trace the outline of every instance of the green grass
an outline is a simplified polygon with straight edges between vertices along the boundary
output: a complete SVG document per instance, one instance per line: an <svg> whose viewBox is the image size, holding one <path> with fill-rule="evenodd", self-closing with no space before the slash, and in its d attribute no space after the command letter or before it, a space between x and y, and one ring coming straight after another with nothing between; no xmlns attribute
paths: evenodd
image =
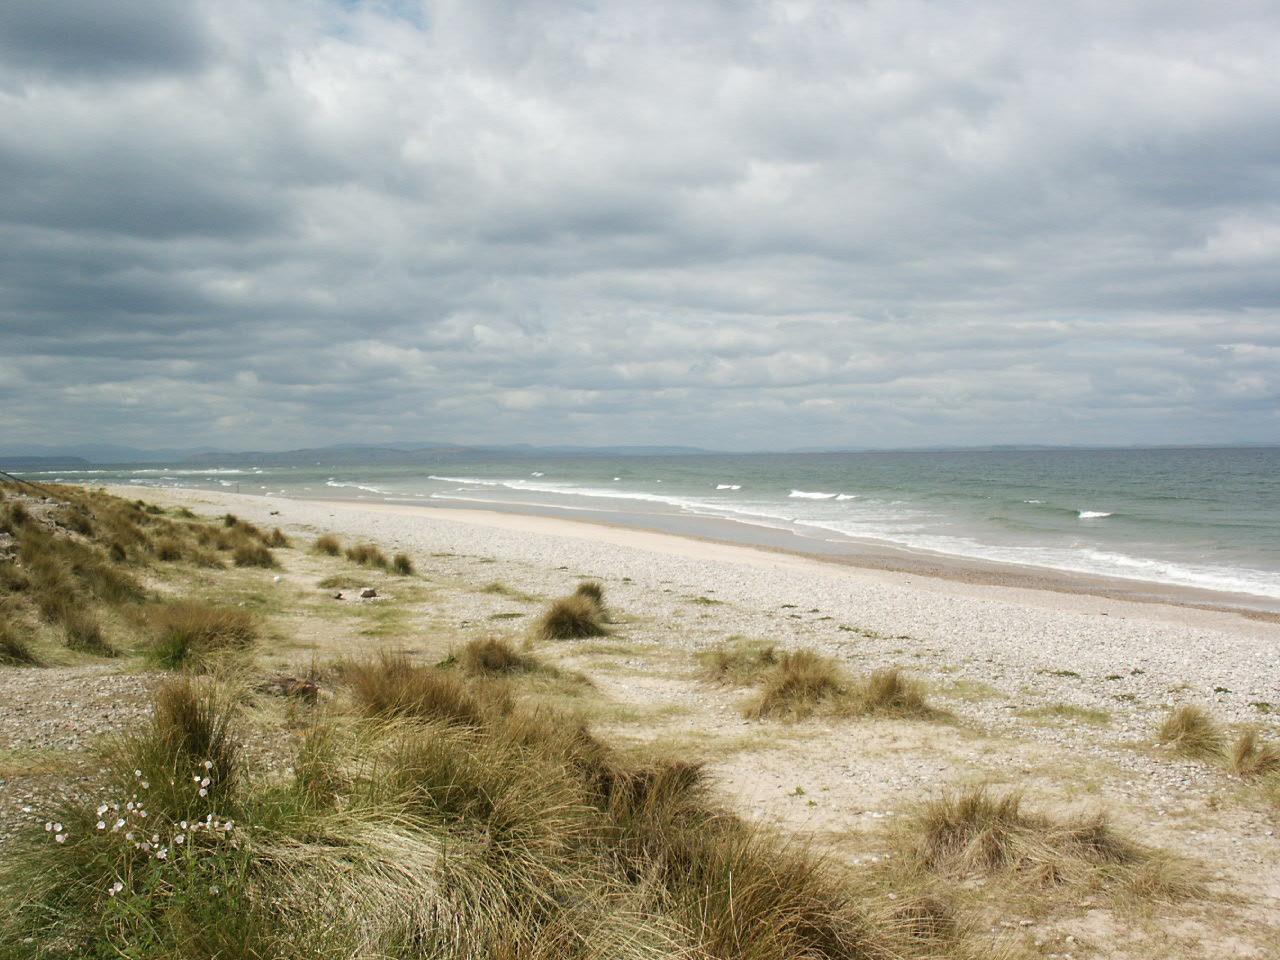
<svg viewBox="0 0 1280 960"><path fill-rule="evenodd" d="M145 615L145 627L150 637L144 653L150 662L159 667L172 670L187 667L207 667L226 657L243 654L250 650L259 636L254 618L242 609L189 601L181 601L148 608Z"/></svg>

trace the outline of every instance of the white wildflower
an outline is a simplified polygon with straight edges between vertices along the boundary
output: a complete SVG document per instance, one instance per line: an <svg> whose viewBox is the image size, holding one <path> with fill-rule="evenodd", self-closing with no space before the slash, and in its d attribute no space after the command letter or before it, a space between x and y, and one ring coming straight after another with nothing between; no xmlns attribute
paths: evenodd
<svg viewBox="0 0 1280 960"><path fill-rule="evenodd" d="M58 833L55 837L56 842L60 844L65 842L67 838L67 834L63 833Z"/></svg>
<svg viewBox="0 0 1280 960"><path fill-rule="evenodd" d="M105 830L107 825L104 820L99 820L96 825L96 829L100 830Z"/></svg>

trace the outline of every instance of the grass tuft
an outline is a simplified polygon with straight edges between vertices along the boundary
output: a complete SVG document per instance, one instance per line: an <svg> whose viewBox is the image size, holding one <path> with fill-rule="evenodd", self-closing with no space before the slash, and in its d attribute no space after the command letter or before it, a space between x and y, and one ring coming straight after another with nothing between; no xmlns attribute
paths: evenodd
<svg viewBox="0 0 1280 960"><path fill-rule="evenodd" d="M604 604L604 586L598 581L584 581L579 584L574 592L576 596L580 596L586 598L603 610Z"/></svg>
<svg viewBox="0 0 1280 960"><path fill-rule="evenodd" d="M406 553L400 552L395 555L392 562L392 568L395 573L402 576L411 576L414 572L414 565L411 559Z"/></svg>
<svg viewBox="0 0 1280 960"><path fill-rule="evenodd" d="M269 547L274 548L287 548L291 546L290 540L279 527L275 527L269 534L264 537L264 544Z"/></svg>
<svg viewBox="0 0 1280 960"><path fill-rule="evenodd" d="M116 657L120 653L104 636L100 622L91 612L81 609L75 609L64 615L63 622L67 647L76 651L102 657Z"/></svg>
<svg viewBox="0 0 1280 960"><path fill-rule="evenodd" d="M312 546L313 551L320 554L330 556L339 556L342 551L341 541L333 534L326 533L317 538L314 542Z"/></svg>
<svg viewBox="0 0 1280 960"><path fill-rule="evenodd" d="M1245 779L1254 779L1271 775L1280 772L1280 749L1273 745L1260 742L1258 732L1252 728L1241 733L1231 751L1229 762L1232 772Z"/></svg>
<svg viewBox="0 0 1280 960"><path fill-rule="evenodd" d="M465 674L476 676L515 674L536 672L545 668L535 656L517 651L505 640L493 638L470 640L456 655L456 662Z"/></svg>
<svg viewBox="0 0 1280 960"><path fill-rule="evenodd" d="M1102 813L1063 821L1023 810L1020 794L1008 793L997 797L980 787L949 794L923 805L898 838L909 861L928 871L948 876L977 876L1007 873L1040 884L1082 883L1092 885L1102 881L1121 881L1129 884L1135 894L1148 899L1171 899L1185 892L1186 885L1166 859L1154 851L1118 836Z"/></svg>
<svg viewBox="0 0 1280 960"><path fill-rule="evenodd" d="M850 683L833 659L808 650L797 650L783 653L772 668L765 673L761 691L745 706L744 715L752 719L773 718L802 719L811 715L821 707L832 706L849 696Z"/></svg>
<svg viewBox="0 0 1280 960"><path fill-rule="evenodd" d="M233 554L233 562L238 567L250 567L271 568L277 565L271 550L262 544L246 541L235 547Z"/></svg>
<svg viewBox="0 0 1280 960"><path fill-rule="evenodd" d="M192 665L206 665L218 657L248 651L257 638L257 628L251 615L242 609L215 606L194 601L182 601L149 608L145 624L152 636L145 655L154 664L166 669L177 669Z"/></svg>
<svg viewBox="0 0 1280 960"><path fill-rule="evenodd" d="M414 664L403 654L384 652L374 659L346 665L343 672L347 684L358 706L366 716L384 719L407 719L435 721L447 724L478 725L486 716L486 708L465 681L455 673Z"/></svg>
<svg viewBox="0 0 1280 960"><path fill-rule="evenodd" d="M608 633L603 624L599 605L587 597L578 593L553 601L534 626L535 635L541 640L570 640L604 636Z"/></svg>
<svg viewBox="0 0 1280 960"><path fill-rule="evenodd" d="M757 641L734 640L723 645L698 654L697 659L701 665L701 677L708 682L741 685L754 683L765 673L778 664L779 655L774 645Z"/></svg>
<svg viewBox="0 0 1280 960"><path fill-rule="evenodd" d="M1181 755L1196 759L1214 759L1221 756L1225 745L1224 733L1204 710L1195 706L1182 706L1172 711L1161 725L1157 735L1157 741L1168 746Z"/></svg>
<svg viewBox="0 0 1280 960"><path fill-rule="evenodd" d="M347 559L362 566L370 566L382 569L388 569L389 561L379 547L371 543L362 543L347 549L345 553Z"/></svg>
<svg viewBox="0 0 1280 960"><path fill-rule="evenodd" d="M40 666L41 662L32 649L27 641L6 624L0 624L0 665L17 666Z"/></svg>
<svg viewBox="0 0 1280 960"><path fill-rule="evenodd" d="M853 697L843 710L848 714L875 714L902 717L929 718L939 713L926 703L923 685L905 677L897 667L874 672L855 688Z"/></svg>

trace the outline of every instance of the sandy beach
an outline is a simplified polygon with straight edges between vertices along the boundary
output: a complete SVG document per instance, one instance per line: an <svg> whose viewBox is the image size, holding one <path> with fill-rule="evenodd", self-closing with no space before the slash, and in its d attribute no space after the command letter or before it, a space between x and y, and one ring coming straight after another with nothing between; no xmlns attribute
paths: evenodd
<svg viewBox="0 0 1280 960"><path fill-rule="evenodd" d="M258 670L299 676L325 664L393 649L431 665L472 639L494 638L522 644L544 604L590 578L604 585L610 618L607 637L536 645L537 654L590 685L562 704L616 744L703 763L716 800L744 818L802 837L839 862L872 866L893 855L892 828L929 800L974 785L1019 793L1035 809L1060 817L1105 812L1119 831L1176 858L1201 892L1188 900L1130 903L1099 893L1071 900L975 895L970 906L987 934L1017 948L1010 956L1156 958L1280 956L1280 849L1274 800L1221 765L1182 757L1155 743L1161 721L1176 705L1201 705L1228 730L1258 729L1268 742L1280 735L1280 625L1243 612L876 569L771 550L560 518L407 505L304 500L175 489L149 489L146 500L214 520L227 512L265 528L280 527L294 542L273 570L203 574L211 587L232 575L244 602L259 606L272 623ZM744 688L706 682L697 658L724 645L753 641L826 654L855 676L894 666L921 683L938 715L932 720L888 716L778 723L743 717ZM12 757L81 756L87 745L144 717L149 675L133 669L83 665L10 672L0 678L9 716L0 720L0 749ZM408 555L417 571L408 579L317 554L307 547L322 533ZM47 802L48 781L32 761L16 765L1 811L9 824L21 821L20 808ZM249 744L271 764L284 764L276 743ZM110 492L133 499L143 491L122 486ZM364 584L377 589L376 599L357 600Z"/></svg>

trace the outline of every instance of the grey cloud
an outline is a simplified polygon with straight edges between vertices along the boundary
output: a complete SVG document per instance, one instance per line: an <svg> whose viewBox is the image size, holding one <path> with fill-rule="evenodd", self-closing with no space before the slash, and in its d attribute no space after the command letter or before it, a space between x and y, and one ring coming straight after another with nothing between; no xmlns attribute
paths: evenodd
<svg viewBox="0 0 1280 960"><path fill-rule="evenodd" d="M169 0L113 0L109 4L81 0L8 0L0 9L0 53L9 62L30 70L80 77L159 71L190 70L199 67L211 50L203 21L189 5Z"/></svg>
<svg viewBox="0 0 1280 960"><path fill-rule="evenodd" d="M23 36L23 53L0 64L0 428L6 436L276 446L398 436L541 442L680 442L727 445L1280 439L1280 96L1272 60L1280 14L1269 4L1142 3L1083 12L1053 4L610 2L195 3L129 4L81 58L75 54L98 16L63 2L5 8L0 46Z"/></svg>

